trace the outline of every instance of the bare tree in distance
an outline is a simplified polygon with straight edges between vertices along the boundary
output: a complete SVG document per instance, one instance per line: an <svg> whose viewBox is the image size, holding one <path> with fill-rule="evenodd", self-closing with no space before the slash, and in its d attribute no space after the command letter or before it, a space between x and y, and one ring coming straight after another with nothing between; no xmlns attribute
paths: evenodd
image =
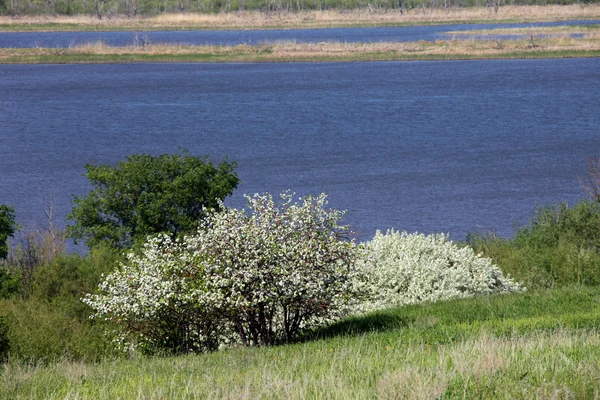
<svg viewBox="0 0 600 400"><path fill-rule="evenodd" d="M8 256L6 263L19 271L21 275L22 291L26 297L31 293L33 281L33 276L36 269L43 265L48 265L66 251L65 244L66 235L64 230L55 225L54 204L54 199L53 192L51 189L47 197L40 198L40 202L47 221L47 226L42 228L40 227L30 230L21 230L15 238L9 249Z"/></svg>
<svg viewBox="0 0 600 400"><path fill-rule="evenodd" d="M580 179L580 183L581 183L586 194L593 200L600 203L600 158L590 157L588 162L588 166L587 173L585 179Z"/></svg>

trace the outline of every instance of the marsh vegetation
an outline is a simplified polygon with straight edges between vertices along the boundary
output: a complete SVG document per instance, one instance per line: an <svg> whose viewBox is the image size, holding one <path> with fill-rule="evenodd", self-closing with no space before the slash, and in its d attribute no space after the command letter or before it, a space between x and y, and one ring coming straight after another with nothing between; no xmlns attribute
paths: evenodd
<svg viewBox="0 0 600 400"><path fill-rule="evenodd" d="M304 62L359 61L437 60L501 59L532 58L593 57L600 56L600 34L598 28L589 29L580 37L565 35L546 37L534 35L510 40L438 40L434 42L380 43L290 43L282 42L252 46L245 45L233 46L197 46L152 44L131 46L108 46L102 42L63 48L0 49L0 63L79 63L184 62Z"/></svg>
<svg viewBox="0 0 600 400"><path fill-rule="evenodd" d="M224 29L277 29L376 26L394 26L469 23L507 23L576 20L595 20L600 18L600 5L594 3L563 5L503 5L497 9L480 4L473 7L431 7L420 4L416 7L407 7L398 9L372 8L346 8L317 11L311 10L269 12L246 10L233 12L201 13L197 12L152 14L127 18L120 14L109 15L101 19L94 15L62 15L54 13L26 14L17 17L0 15L0 31L126 31Z"/></svg>

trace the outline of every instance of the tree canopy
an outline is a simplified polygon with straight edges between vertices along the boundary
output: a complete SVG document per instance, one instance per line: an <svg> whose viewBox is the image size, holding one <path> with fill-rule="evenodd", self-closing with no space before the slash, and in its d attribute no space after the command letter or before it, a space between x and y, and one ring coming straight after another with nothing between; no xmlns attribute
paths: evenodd
<svg viewBox="0 0 600 400"><path fill-rule="evenodd" d="M6 258L8 251L6 240L13 235L16 229L15 216L14 208L6 205L0 205L0 259Z"/></svg>
<svg viewBox="0 0 600 400"><path fill-rule="evenodd" d="M191 156L185 151L180 154L164 154L156 157L148 154L133 155L118 163L116 167L108 165L86 165L86 176L91 182L93 188L85 197L74 196L74 206L68 218L74 222L67 230L70 236L76 240L83 238L91 248L103 242L117 248L127 248L136 243L143 243L150 234L164 233L174 236L197 229L205 213L205 208L217 208L219 201L232 194L240 180L234 172L236 165L225 160L216 166L206 157Z"/></svg>

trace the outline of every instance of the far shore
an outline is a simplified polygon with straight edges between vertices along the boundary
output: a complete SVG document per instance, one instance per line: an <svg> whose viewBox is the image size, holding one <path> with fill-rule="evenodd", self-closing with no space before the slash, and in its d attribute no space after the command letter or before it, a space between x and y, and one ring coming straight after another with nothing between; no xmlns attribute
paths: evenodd
<svg viewBox="0 0 600 400"><path fill-rule="evenodd" d="M260 29L302 29L344 27L372 27L477 23L517 23L577 20L600 20L600 4L581 4L573 5L476 7L462 8L434 8L398 9L383 11L365 9L287 12L273 12L243 11L213 14L186 13L182 14L162 14L157 16L130 18L108 16L102 19L87 15L71 16L22 16L18 17L0 16L0 32L87 31L146 31L169 30L237 30Z"/></svg>
<svg viewBox="0 0 600 400"><path fill-rule="evenodd" d="M541 27L539 26L504 28L482 29L451 31L444 32L446 35L467 36L484 36L507 35L522 35L526 36L535 35L585 35L594 32L600 33L599 29L600 25L592 24L588 25L566 25L546 27L548 26Z"/></svg>
<svg viewBox="0 0 600 400"><path fill-rule="evenodd" d="M531 36L513 40L453 40L430 42L425 41L402 43L292 43L276 43L257 46L193 46L152 44L145 46L111 47L101 42L78 47L64 48L42 48L0 49L0 64L29 64L119 63L154 62L202 62L206 63L225 62L337 62L372 61L433 60L470 60L493 59L550 58L600 57L600 30L596 29L580 37L563 36L541 37Z"/></svg>

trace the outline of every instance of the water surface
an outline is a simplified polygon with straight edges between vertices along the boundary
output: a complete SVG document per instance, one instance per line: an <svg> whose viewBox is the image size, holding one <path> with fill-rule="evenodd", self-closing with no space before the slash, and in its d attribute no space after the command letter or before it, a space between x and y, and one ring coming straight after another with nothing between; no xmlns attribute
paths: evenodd
<svg viewBox="0 0 600 400"><path fill-rule="evenodd" d="M101 41L112 46L124 46L143 43L156 43L203 45L255 45L276 42L311 43L328 42L358 42L362 43L383 42L398 42L431 41L448 39L455 36L444 35L446 31L464 31L480 29L510 28L536 26L552 26L594 24L599 24L600 21L567 21L563 22L549 22L518 24L473 24L397 27L363 28L335 28L313 29L271 30L205 31L165 31L143 32L34 32L0 33L0 48L57 47L62 48ZM490 39L513 39L515 35L499 35L485 38ZM469 39L470 36L457 35L456 39Z"/></svg>
<svg viewBox="0 0 600 400"><path fill-rule="evenodd" d="M362 239L371 237L377 229L392 228L425 232L448 232L461 239L467 231L493 231L510 236L514 223L523 223L533 214L536 205L564 201L572 204L583 196L578 179L585 171L588 155L598 155L600 140L600 59L568 59L560 60L513 60L495 61L256 64L0 65L0 202L15 205L19 222L30 227L44 223L41 205L53 192L57 222L64 224L72 194L83 195L89 188L83 169L86 163L115 163L128 155L145 152L157 155L187 147L192 154L209 154L217 161L226 156L238 162L242 184L227 204L243 206L242 194L268 191L276 193L289 188L301 194L328 192L331 206L348 210L346 220Z"/></svg>

